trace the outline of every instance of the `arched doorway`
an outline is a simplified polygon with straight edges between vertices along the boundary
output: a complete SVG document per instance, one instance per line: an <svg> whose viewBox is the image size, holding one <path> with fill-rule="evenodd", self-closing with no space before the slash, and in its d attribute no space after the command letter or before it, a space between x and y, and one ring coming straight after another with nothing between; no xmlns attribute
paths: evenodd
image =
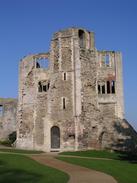
<svg viewBox="0 0 137 183"><path fill-rule="evenodd" d="M51 129L51 148L54 149L59 149L60 147L60 131L59 127L55 126L54 125Z"/></svg>

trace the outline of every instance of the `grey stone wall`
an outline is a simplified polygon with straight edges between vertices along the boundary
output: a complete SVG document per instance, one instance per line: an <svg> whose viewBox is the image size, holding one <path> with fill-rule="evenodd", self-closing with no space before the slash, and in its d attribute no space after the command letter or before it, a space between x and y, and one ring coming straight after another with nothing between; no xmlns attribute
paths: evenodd
<svg viewBox="0 0 137 183"><path fill-rule="evenodd" d="M136 146L136 133L128 123L124 119L123 89L122 68L122 58L120 52L108 51L98 51L95 47L94 33L81 28L71 28L55 33L52 38L49 53L42 53L33 55L23 58L20 64L19 81L19 97L17 117L18 121L17 132L17 148L42 150L45 151L53 151L57 150L61 151L91 149L102 149L106 148L111 149L120 149L124 150L130 148L129 144L132 144L132 148ZM49 63L48 67L41 66L40 63L43 59L49 59ZM57 130L53 132L53 128Z"/></svg>
<svg viewBox="0 0 137 183"><path fill-rule="evenodd" d="M11 133L16 131L16 119L17 103L17 99L4 98L0 98L0 109L1 107L0 112L0 139L1 141L8 140L9 133L10 135Z"/></svg>

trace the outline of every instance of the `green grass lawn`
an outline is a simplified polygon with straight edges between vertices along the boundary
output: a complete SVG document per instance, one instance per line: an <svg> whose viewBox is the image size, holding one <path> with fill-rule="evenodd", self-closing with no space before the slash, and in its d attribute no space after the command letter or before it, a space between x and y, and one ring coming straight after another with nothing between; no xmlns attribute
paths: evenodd
<svg viewBox="0 0 137 183"><path fill-rule="evenodd" d="M15 149L9 149L7 148L3 149L5 148L0 148L0 152L6 152L15 153L28 154L37 154L44 153L41 151L27 150Z"/></svg>
<svg viewBox="0 0 137 183"><path fill-rule="evenodd" d="M87 157L91 157L104 158L117 159L118 158L120 154L115 152L105 151L90 150L86 151L82 151L70 152L63 152L59 154L64 155L69 155L76 156Z"/></svg>
<svg viewBox="0 0 137 183"><path fill-rule="evenodd" d="M69 178L68 175L62 172L52 168L42 165L27 157L22 155L8 154L2 154L1 152L0 157L0 183L65 183L67 182Z"/></svg>
<svg viewBox="0 0 137 183"><path fill-rule="evenodd" d="M105 150L100 151L94 150L87 150L89 151L84 151L68 152L63 152L59 154L62 155L70 155L75 156L88 157L93 158L91 157L100 158L114 159L117 160L137 160L137 153L135 156L135 154L120 152L112 152Z"/></svg>
<svg viewBox="0 0 137 183"><path fill-rule="evenodd" d="M86 159L70 157L59 157L58 159L74 164L76 164L82 166L99 171L106 173L114 177L118 182L119 183L137 183L137 161L133 161L129 155L122 153L113 153L105 151L85 151L81 152L65 152L60 154L68 155L72 155L85 157L89 157L110 158L114 160L112 160ZM115 160L118 159L120 160Z"/></svg>

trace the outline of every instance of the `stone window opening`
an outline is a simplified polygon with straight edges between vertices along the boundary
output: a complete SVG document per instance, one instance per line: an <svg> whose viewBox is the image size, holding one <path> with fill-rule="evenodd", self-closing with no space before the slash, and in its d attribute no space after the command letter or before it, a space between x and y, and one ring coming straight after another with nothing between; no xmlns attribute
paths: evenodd
<svg viewBox="0 0 137 183"><path fill-rule="evenodd" d="M3 115L3 105L0 105L0 117L4 116Z"/></svg>
<svg viewBox="0 0 137 183"><path fill-rule="evenodd" d="M99 83L98 86L98 94L105 94L106 92L106 85L103 81L103 83Z"/></svg>
<svg viewBox="0 0 137 183"><path fill-rule="evenodd" d="M110 94L110 81L107 81L107 94Z"/></svg>
<svg viewBox="0 0 137 183"><path fill-rule="evenodd" d="M102 84L98 84L98 94L115 94L115 81L106 81L106 82Z"/></svg>
<svg viewBox="0 0 137 183"><path fill-rule="evenodd" d="M63 98L63 109L66 109L66 98Z"/></svg>
<svg viewBox="0 0 137 183"><path fill-rule="evenodd" d="M45 81L39 81L38 86L38 91L41 92L47 92L49 90L50 84L49 82Z"/></svg>
<svg viewBox="0 0 137 183"><path fill-rule="evenodd" d="M105 66L108 67L110 66L110 59L108 54L106 54L105 57Z"/></svg>
<svg viewBox="0 0 137 183"><path fill-rule="evenodd" d="M49 66L49 62L48 58L46 58L40 57L42 58L38 58L36 61L36 68L42 68L47 69Z"/></svg>
<svg viewBox="0 0 137 183"><path fill-rule="evenodd" d="M105 94L105 85L106 84L102 85L102 94Z"/></svg>
<svg viewBox="0 0 137 183"><path fill-rule="evenodd" d="M36 64L36 68L40 68L40 65L37 61Z"/></svg>
<svg viewBox="0 0 137 183"><path fill-rule="evenodd" d="M43 91L46 92L47 92L47 85L43 85Z"/></svg>
<svg viewBox="0 0 137 183"><path fill-rule="evenodd" d="M113 81L111 82L111 86L112 94L116 93L115 92L115 81Z"/></svg>
<svg viewBox="0 0 137 183"><path fill-rule="evenodd" d="M69 134L68 137L71 138L75 139L75 134Z"/></svg>
<svg viewBox="0 0 137 183"><path fill-rule="evenodd" d="M42 85L40 81L38 84L38 91L41 92L42 92Z"/></svg>
<svg viewBox="0 0 137 183"><path fill-rule="evenodd" d="M101 94L101 87L102 86L98 85L98 94Z"/></svg>
<svg viewBox="0 0 137 183"><path fill-rule="evenodd" d="M84 48L85 46L85 32L83 30L79 30L78 34L79 38L79 44L81 48Z"/></svg>
<svg viewBox="0 0 137 183"><path fill-rule="evenodd" d="M64 73L63 76L63 80L67 80L67 73Z"/></svg>

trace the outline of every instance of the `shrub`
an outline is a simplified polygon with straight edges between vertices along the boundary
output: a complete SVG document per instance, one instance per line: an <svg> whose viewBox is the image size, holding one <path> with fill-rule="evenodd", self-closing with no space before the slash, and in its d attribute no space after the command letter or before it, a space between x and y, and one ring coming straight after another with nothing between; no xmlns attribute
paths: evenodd
<svg viewBox="0 0 137 183"><path fill-rule="evenodd" d="M8 138L11 144L13 144L16 140L16 131L12 132L11 134L9 134Z"/></svg>
<svg viewBox="0 0 137 183"><path fill-rule="evenodd" d="M5 141L0 141L0 144L6 146L11 147L11 143L12 144L10 140L3 140Z"/></svg>

